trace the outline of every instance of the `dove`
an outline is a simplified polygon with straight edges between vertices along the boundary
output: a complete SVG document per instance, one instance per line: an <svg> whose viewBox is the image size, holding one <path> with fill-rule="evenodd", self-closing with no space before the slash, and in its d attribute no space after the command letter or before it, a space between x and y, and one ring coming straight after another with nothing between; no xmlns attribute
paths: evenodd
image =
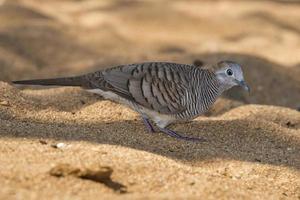
<svg viewBox="0 0 300 200"><path fill-rule="evenodd" d="M223 92L235 86L239 86L248 91L251 91L244 79L242 68L239 64L232 61L220 61L208 67L199 67L194 65L182 64L167 62L150 62L134 64L122 65L78 76L58 78L28 80L12 81L16 84L54 86L75 86L80 87L90 92L98 94L109 100L128 106L140 115L149 132L155 132L153 124L163 133L179 139L198 141L204 141L204 138L196 137L191 137L180 134L168 128L170 124L189 121L205 113L214 103Z"/></svg>

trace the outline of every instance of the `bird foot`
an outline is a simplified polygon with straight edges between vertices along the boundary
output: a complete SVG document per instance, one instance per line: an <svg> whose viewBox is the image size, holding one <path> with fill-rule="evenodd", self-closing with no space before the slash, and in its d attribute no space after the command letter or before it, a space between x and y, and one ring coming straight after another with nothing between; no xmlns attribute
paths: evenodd
<svg viewBox="0 0 300 200"><path fill-rule="evenodd" d="M205 142L208 141L204 138L190 137L181 135L172 130L163 128L160 128L160 131L170 136L175 138L184 140L189 141Z"/></svg>
<svg viewBox="0 0 300 200"><path fill-rule="evenodd" d="M175 138L184 140L189 141L194 141L203 142L207 141L207 140L203 138L191 137L181 135L172 130L164 128L160 128L160 131L170 136ZM142 118L145 125L148 131L148 132L153 133L155 133L156 132L154 128L149 120L149 119L142 117L144 118Z"/></svg>
<svg viewBox="0 0 300 200"><path fill-rule="evenodd" d="M148 132L153 133L155 132L155 130L151 123L150 123L149 119L145 118L142 118L145 125L148 131Z"/></svg>

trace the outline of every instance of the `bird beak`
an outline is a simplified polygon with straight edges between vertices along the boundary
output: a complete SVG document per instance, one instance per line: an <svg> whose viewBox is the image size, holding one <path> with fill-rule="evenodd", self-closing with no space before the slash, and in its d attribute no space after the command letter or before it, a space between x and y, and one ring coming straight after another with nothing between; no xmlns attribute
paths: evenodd
<svg viewBox="0 0 300 200"><path fill-rule="evenodd" d="M246 83L246 82L242 80L243 81L238 81L238 85L242 87L242 88L250 93L250 88Z"/></svg>

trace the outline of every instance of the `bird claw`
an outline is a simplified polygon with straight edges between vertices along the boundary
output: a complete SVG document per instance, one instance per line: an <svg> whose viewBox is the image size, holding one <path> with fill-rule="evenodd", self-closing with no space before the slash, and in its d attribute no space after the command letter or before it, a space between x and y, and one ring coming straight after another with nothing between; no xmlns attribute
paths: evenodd
<svg viewBox="0 0 300 200"><path fill-rule="evenodd" d="M175 138L184 140L189 141L205 142L208 141L204 138L190 137L181 135L172 130L167 129L163 128L160 128L161 131L166 134L170 136Z"/></svg>

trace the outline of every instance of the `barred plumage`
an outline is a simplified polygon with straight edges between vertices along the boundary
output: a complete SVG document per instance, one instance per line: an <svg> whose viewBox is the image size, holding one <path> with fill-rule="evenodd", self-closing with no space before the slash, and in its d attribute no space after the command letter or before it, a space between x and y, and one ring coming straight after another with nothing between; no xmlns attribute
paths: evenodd
<svg viewBox="0 0 300 200"><path fill-rule="evenodd" d="M225 90L237 84L237 82L244 83L241 69L238 64L226 61L218 63L223 69L215 71L205 68L201 68L191 65L162 62L152 62L137 64L124 65L76 77L39 80L17 81L13 83L19 84L80 86L92 92L98 93L108 99L116 101L127 105L142 115L148 126L153 129L147 119L154 121L159 128L166 133L174 137L187 138L165 128L172 122L192 119L207 111L221 93ZM236 78L231 78L223 70L234 70Z"/></svg>
<svg viewBox="0 0 300 200"><path fill-rule="evenodd" d="M92 85L96 85L98 87L93 87L88 89L100 89L104 91L112 91L122 97L138 105L136 108L143 110L142 108L150 109L161 114L171 115L175 119L181 119L186 120L191 119L206 111L215 100L219 94L218 85L218 81L215 74L211 71L207 69L203 69L193 66L180 64L155 62L157 63L148 63L120 66L99 72L97 72L102 74L104 81L108 84L102 84L100 88L98 83L93 84L95 75L95 73L93 73L86 75L86 79L91 81ZM100 80L96 79L97 83Z"/></svg>

